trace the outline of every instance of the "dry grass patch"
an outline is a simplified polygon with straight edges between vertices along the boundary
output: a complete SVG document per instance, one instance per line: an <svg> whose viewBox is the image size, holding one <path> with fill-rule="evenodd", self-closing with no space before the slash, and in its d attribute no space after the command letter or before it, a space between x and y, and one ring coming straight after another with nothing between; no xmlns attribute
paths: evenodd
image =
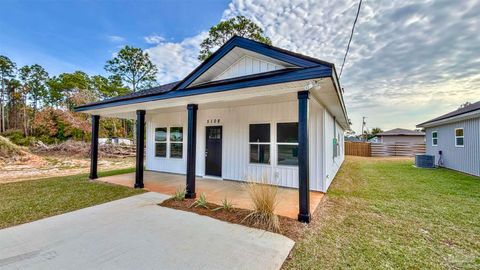
<svg viewBox="0 0 480 270"><path fill-rule="evenodd" d="M245 221L257 226L263 227L270 231L276 232L280 232L281 229L278 217L274 212L278 202L278 187L273 185L268 184L264 177L260 183L252 181L248 181L244 186L249 195L253 205L254 210L249 214L245 217Z"/></svg>

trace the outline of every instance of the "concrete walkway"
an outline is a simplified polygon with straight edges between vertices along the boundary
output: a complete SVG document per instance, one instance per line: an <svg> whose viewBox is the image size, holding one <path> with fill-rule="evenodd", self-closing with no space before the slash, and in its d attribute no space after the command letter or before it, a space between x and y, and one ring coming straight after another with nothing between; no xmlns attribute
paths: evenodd
<svg viewBox="0 0 480 270"><path fill-rule="evenodd" d="M0 230L0 269L279 269L295 243L284 236L221 221L191 213L158 206L167 196L157 193L151 192L135 196L9 228Z"/></svg>

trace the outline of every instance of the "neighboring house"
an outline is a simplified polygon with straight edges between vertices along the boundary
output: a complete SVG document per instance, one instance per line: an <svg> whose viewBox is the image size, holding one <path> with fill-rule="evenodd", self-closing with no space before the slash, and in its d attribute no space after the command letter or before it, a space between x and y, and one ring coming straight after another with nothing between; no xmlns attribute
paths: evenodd
<svg viewBox="0 0 480 270"><path fill-rule="evenodd" d="M425 143L425 133L420 131L406 129L398 128L390 130L376 134L378 141L377 142L388 144L402 143L417 144L421 144Z"/></svg>
<svg viewBox="0 0 480 270"><path fill-rule="evenodd" d="M449 113L420 124L416 126L425 128L426 132L426 144L427 154L431 155L435 155L435 164L470 174L480 176L480 101L465 107L461 108Z"/></svg>
<svg viewBox="0 0 480 270"><path fill-rule="evenodd" d="M249 178L258 180L265 177L270 183L284 187L299 188L300 198L299 220L308 222L310 215L308 208L309 190L326 192L344 159L343 133L350 126L334 64L330 63L236 36L231 39L181 81L175 82L139 92L77 107L76 111L92 114L93 124L92 134L98 131L99 116L137 119L137 138L144 138L144 125L146 125L146 170L186 174L187 197L195 197L195 176L225 180L244 181ZM138 141L137 146L137 158L136 187L143 187L143 141ZM96 160L95 151L93 151L91 178L96 178ZM92 136L92 148L96 143L95 136Z"/></svg>

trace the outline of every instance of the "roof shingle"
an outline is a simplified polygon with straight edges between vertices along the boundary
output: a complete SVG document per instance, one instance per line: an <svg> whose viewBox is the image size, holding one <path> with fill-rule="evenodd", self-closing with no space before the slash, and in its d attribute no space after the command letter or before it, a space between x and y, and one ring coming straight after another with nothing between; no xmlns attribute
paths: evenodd
<svg viewBox="0 0 480 270"><path fill-rule="evenodd" d="M470 105L456 110L440 116L430 120L422 123L416 126L421 126L427 124L441 120L445 120L449 118L453 117L472 112L478 110L480 110L480 101L479 101Z"/></svg>

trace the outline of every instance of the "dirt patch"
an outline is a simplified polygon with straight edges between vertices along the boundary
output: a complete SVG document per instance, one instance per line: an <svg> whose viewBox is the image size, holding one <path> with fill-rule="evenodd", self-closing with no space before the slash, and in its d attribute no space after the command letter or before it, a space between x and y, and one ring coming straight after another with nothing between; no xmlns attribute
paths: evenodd
<svg viewBox="0 0 480 270"><path fill-rule="evenodd" d="M80 158L88 158L90 155L91 144L86 142L70 140L59 144L51 145L46 145L40 142L31 148L32 152L38 154L42 155L59 156L65 155L72 156ZM99 158L111 158L134 157L136 152L135 146L131 145L111 144L100 144L99 147Z"/></svg>
<svg viewBox="0 0 480 270"><path fill-rule="evenodd" d="M11 162L3 164L0 164L0 183L16 182L20 181L45 178L59 176L71 175L75 174L88 173L90 166L90 158L78 158L61 155L42 155L38 156L34 155L35 159L30 159L25 162ZM98 162L98 171L130 168L135 166L135 158L101 158Z"/></svg>
<svg viewBox="0 0 480 270"><path fill-rule="evenodd" d="M220 206L212 203L208 203L208 209L201 207L189 207L194 203L195 199L186 199L182 201L176 201L172 199L168 199L158 205L162 206L195 213L231 223L238 224L254 228L265 230L267 229L249 222L245 221L245 217L253 211L250 210L235 208L231 211L227 211L223 209L212 211ZM300 240L308 225L298 222L297 220L281 216L278 216L280 224L281 234L295 241Z"/></svg>
<svg viewBox="0 0 480 270"><path fill-rule="evenodd" d="M7 138L0 136L0 165L6 164L17 163L39 163L42 161L40 157L30 153L26 147L19 146L13 143Z"/></svg>
<svg viewBox="0 0 480 270"><path fill-rule="evenodd" d="M30 148L22 147L15 145L5 138L0 136L0 183L15 182L19 181L36 179L85 173L89 173L90 161L90 144L85 142L73 141L69 141L54 145L46 145L40 142ZM99 145L99 154L98 167L99 171L122 169L134 167L135 161L135 147L131 146L110 144Z"/></svg>

